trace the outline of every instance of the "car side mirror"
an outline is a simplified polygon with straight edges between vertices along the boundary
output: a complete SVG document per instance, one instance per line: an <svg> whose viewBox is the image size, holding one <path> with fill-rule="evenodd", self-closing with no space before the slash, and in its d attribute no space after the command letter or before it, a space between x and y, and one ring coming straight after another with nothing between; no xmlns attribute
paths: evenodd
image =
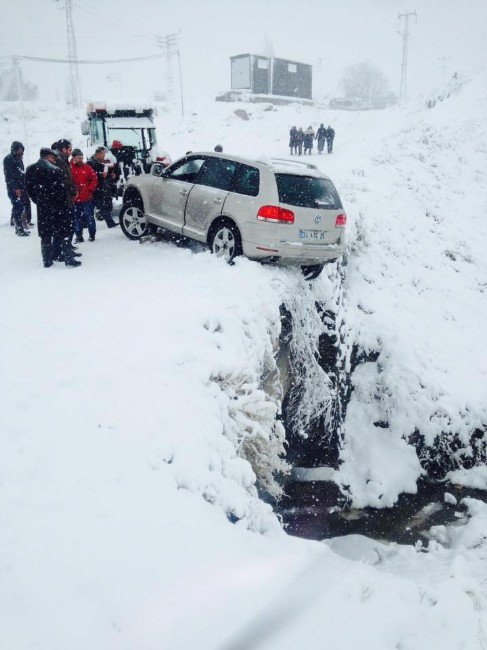
<svg viewBox="0 0 487 650"><path fill-rule="evenodd" d="M82 135L86 136L90 134L90 124L88 120L85 120L81 122L81 131Z"/></svg>
<svg viewBox="0 0 487 650"><path fill-rule="evenodd" d="M163 177L165 174L165 166L159 163L154 163L151 168L151 175L153 175L157 177Z"/></svg>

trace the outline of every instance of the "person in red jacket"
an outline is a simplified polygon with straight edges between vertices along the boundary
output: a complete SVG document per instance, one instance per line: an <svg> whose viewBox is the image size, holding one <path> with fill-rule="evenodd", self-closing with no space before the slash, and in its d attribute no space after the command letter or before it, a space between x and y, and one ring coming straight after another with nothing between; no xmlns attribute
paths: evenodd
<svg viewBox="0 0 487 650"><path fill-rule="evenodd" d="M77 194L74 199L74 229L76 237L75 242L79 243L84 241L83 234L83 228L87 225L89 234L89 241L94 241L96 233L96 222L94 216L93 194L98 184L97 176L92 167L83 161L83 152L79 149L74 149L72 153L71 166L71 171Z"/></svg>

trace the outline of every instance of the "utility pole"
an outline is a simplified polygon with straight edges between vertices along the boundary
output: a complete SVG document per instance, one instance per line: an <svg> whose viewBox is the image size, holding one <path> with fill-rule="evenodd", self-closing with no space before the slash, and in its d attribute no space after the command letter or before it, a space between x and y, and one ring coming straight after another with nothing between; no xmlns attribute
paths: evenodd
<svg viewBox="0 0 487 650"><path fill-rule="evenodd" d="M73 21L73 0L64 0L65 11L66 15L66 24L68 47L69 71L69 102L74 107L79 107L81 103L80 80L79 76L76 40Z"/></svg>
<svg viewBox="0 0 487 650"><path fill-rule="evenodd" d="M174 85L173 62L174 55L176 55L178 59L178 65L180 92L181 113L184 117L184 109L183 88L181 68L181 63L179 47L179 32L169 35L156 37L157 45L165 51L165 78L167 95L171 101L174 96Z"/></svg>
<svg viewBox="0 0 487 650"><path fill-rule="evenodd" d="M24 146L26 146L28 138L27 133L26 120L25 109L23 101L22 90L22 82L20 68L20 56L13 56L12 59L14 72L15 72L17 92L19 104L21 111L24 139Z"/></svg>
<svg viewBox="0 0 487 650"><path fill-rule="evenodd" d="M411 12L407 11L404 13L399 13L398 17L401 22L404 18L404 30L398 33L402 34L403 44L403 48L401 70L401 80L400 84L399 97L403 99L407 96L407 77L408 55L409 33L409 21L410 17L414 16L417 23L417 15L415 11Z"/></svg>

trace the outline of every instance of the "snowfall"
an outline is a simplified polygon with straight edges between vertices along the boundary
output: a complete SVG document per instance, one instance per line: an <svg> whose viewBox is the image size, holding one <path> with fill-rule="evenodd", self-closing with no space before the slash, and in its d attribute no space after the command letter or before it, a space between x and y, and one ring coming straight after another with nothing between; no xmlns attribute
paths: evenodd
<svg viewBox="0 0 487 650"><path fill-rule="evenodd" d="M42 268L37 231L27 239L15 237L9 225L10 203L2 190L1 267L0 639L1 650L212 650L308 648L398 650L487 648L487 503L467 498L455 525L438 526L414 545L387 543L356 535L312 542L287 535L272 506L288 468L281 413L284 379L278 362L282 304L300 329L298 352L309 362L311 382L300 406L304 438L308 419L327 406L331 387L314 354L323 325L314 307L317 301L333 311L346 368L354 345L365 357L351 374L353 390L342 431L339 468L332 473L354 508L394 506L401 493L414 493L424 471L410 437L419 431L427 447L440 435L457 441L449 477L452 482L487 490L487 467L469 465L471 435L487 424L487 356L485 338L487 315L487 74L477 71L459 76L430 97L380 111L350 113L307 107L210 103L179 118L177 111L158 111L159 144L175 159L187 151L209 151L219 142L227 152L245 156L288 156L288 128L331 123L336 128L335 152L312 160L335 181L349 219L347 253L310 284L295 270L261 265L242 258L230 267L201 247L162 241L138 244L99 223L96 242L80 244L83 266ZM27 104L26 163L34 162L39 148L63 136L84 147L79 125L83 116L59 104ZM6 155L12 141L25 138L17 105L4 103L0 120L0 148Z"/></svg>

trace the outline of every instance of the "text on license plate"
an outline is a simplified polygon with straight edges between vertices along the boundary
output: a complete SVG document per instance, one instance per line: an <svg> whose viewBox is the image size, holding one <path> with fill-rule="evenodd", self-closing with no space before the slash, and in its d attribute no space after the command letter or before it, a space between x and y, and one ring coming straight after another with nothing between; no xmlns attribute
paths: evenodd
<svg viewBox="0 0 487 650"><path fill-rule="evenodd" d="M300 229L299 232L299 239L320 241L325 239L325 231L317 230L304 230Z"/></svg>

